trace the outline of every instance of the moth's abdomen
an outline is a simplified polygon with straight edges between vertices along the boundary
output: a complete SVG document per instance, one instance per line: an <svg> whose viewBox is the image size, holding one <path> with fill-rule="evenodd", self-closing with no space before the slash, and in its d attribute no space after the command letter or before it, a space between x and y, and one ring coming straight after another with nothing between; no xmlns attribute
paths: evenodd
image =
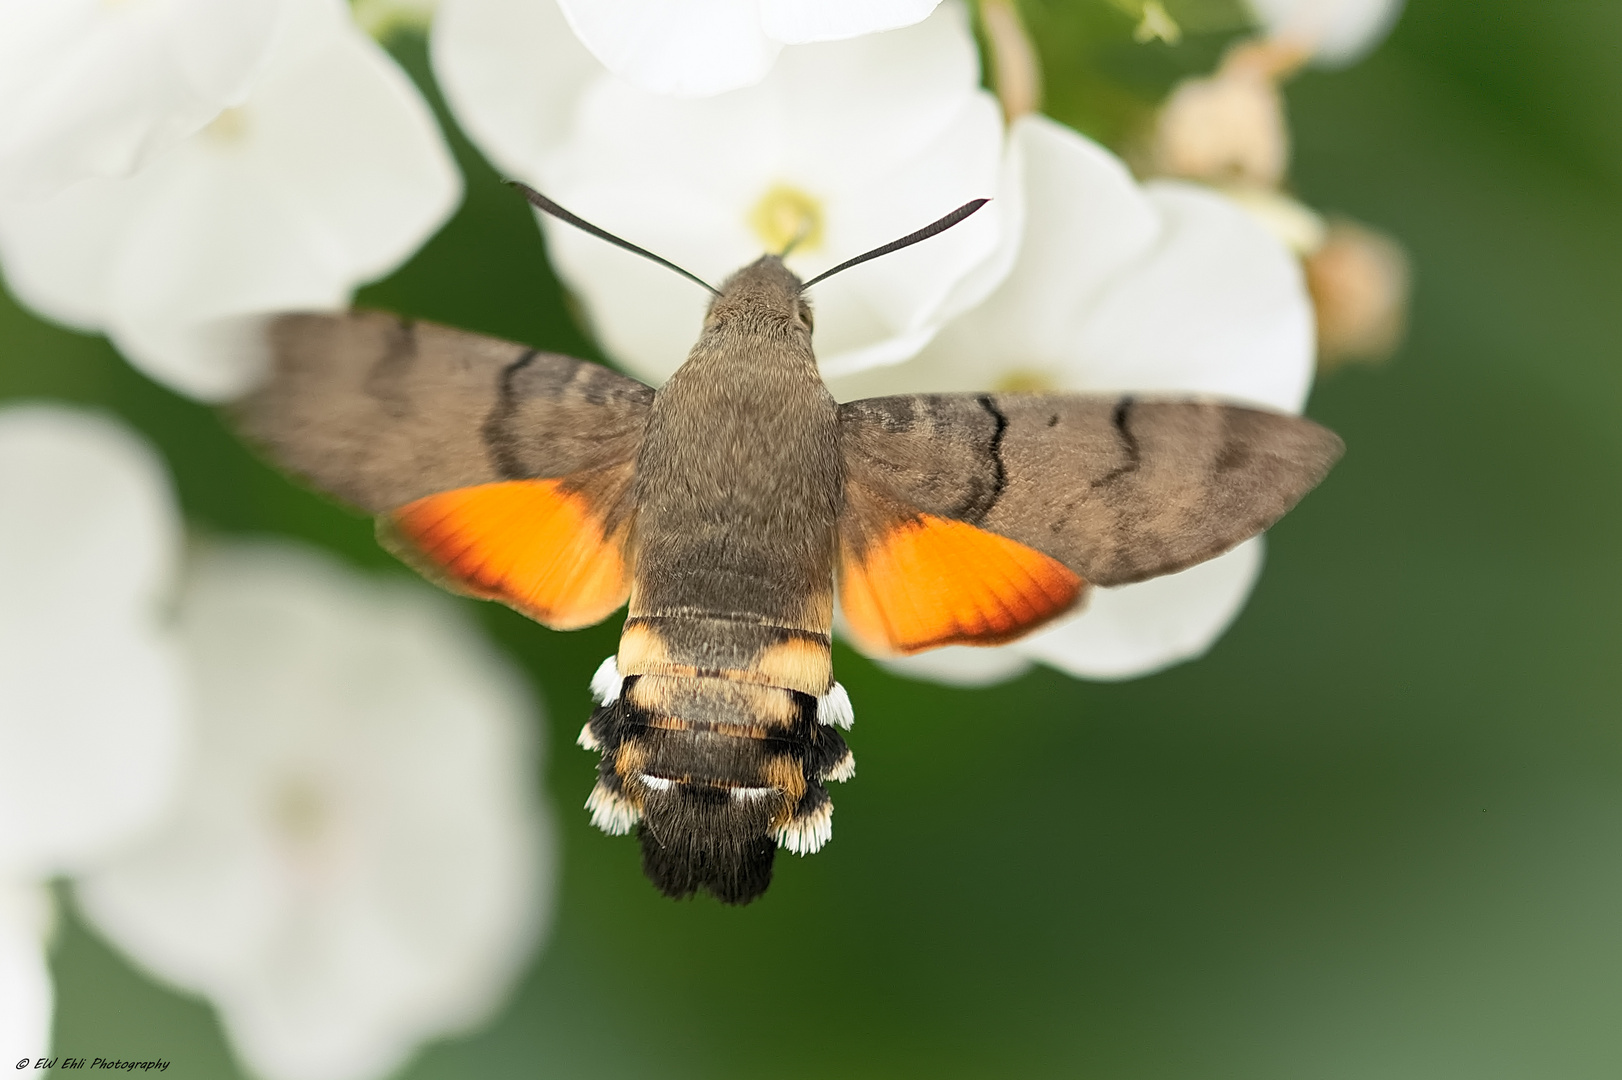
<svg viewBox="0 0 1622 1080"><path fill-rule="evenodd" d="M582 745L602 751L598 782L588 802L595 824L613 835L638 830L646 875L667 895L680 898L704 889L726 903L744 904L766 891L778 845L800 854L815 851L831 836L831 804L824 783L852 776L855 762L834 724L849 726L849 702L839 687L822 697L758 681L748 672L620 675L611 657L592 684L601 704L581 734Z"/></svg>

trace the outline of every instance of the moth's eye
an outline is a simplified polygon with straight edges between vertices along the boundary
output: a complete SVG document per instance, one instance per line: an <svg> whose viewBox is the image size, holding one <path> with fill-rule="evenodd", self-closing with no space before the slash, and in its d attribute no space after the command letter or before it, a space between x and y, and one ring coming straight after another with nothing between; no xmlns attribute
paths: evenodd
<svg viewBox="0 0 1622 1080"><path fill-rule="evenodd" d="M802 300L798 305L799 311L799 316L806 326L808 330L814 328L814 322L812 312L809 304Z"/></svg>

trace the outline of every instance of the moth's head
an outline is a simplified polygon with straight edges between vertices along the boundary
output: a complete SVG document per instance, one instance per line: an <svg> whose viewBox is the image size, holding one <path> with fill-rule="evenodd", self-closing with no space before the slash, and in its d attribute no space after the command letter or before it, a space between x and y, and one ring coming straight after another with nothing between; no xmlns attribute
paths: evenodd
<svg viewBox="0 0 1622 1080"><path fill-rule="evenodd" d="M711 303L705 322L706 329L741 324L753 330L778 329L809 333L812 327L812 315L800 278L787 268L779 256L766 255L729 277Z"/></svg>

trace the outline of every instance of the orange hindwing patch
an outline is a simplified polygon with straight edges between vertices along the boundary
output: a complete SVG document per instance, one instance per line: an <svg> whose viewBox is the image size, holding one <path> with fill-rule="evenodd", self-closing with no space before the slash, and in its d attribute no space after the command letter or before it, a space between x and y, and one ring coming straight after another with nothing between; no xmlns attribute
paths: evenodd
<svg viewBox="0 0 1622 1080"><path fill-rule="evenodd" d="M847 543L841 549L840 598L846 621L863 645L871 650L908 654L947 644L990 645L1009 641L1070 609L1080 597L1085 582L1063 564L1023 544L958 521L922 514L897 521L881 535L871 538L858 556Z"/></svg>
<svg viewBox="0 0 1622 1080"><path fill-rule="evenodd" d="M599 622L626 601L630 583L623 546L623 528L610 537L588 496L556 479L498 482L451 490L416 500L387 515L385 520L400 555L430 576L461 592L502 602L554 629L573 629Z"/></svg>

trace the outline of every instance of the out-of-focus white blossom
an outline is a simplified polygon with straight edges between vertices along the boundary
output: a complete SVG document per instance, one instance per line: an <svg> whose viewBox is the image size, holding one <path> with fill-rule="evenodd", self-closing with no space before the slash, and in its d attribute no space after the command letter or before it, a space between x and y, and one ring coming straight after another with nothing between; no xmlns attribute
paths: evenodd
<svg viewBox="0 0 1622 1080"><path fill-rule="evenodd" d="M806 277L913 230L978 196L999 197L967 221L928 242L832 278L812 291L818 356L829 375L904 360L925 345L947 318L972 306L995 286L1011 261L1018 226L1019 186L1003 179L1002 129L996 101L978 85L978 62L962 8L948 3L919 26L887 34L787 50L768 78L752 88L698 101L655 96L580 62L576 44L546 29L525 0L449 0L436 29L434 63L456 109L493 158L576 213L714 282L801 235L787 263ZM700 328L708 294L665 269L548 219L544 222L555 267L581 299L606 350L636 374L657 382L683 362ZM505 36L506 48L482 53L479 45ZM552 79L560 71L573 72L578 84Z"/></svg>
<svg viewBox="0 0 1622 1080"><path fill-rule="evenodd" d="M211 999L235 1048L255 1073L273 1080L347 1080L388 1074L426 1039L464 1029L489 1015L524 966L550 899L551 829L532 793L536 775L528 699L517 679L448 602L413 582L368 580L310 553L279 546L245 545L203 551L191 567L178 612L195 695L199 747L176 813L135 847L79 880L78 898L90 921L147 970Z"/></svg>
<svg viewBox="0 0 1622 1080"><path fill-rule="evenodd" d="M126 177L169 146L196 132L227 107L241 103L268 54L285 0L137 0L0 0L0 198L44 198L88 177Z"/></svg>
<svg viewBox="0 0 1622 1080"><path fill-rule="evenodd" d="M588 49L603 65L629 82L650 92L683 96L707 96L755 84L767 75L783 46L847 39L916 24L926 18L941 0L558 0L567 21Z"/></svg>
<svg viewBox="0 0 1622 1080"><path fill-rule="evenodd" d="M75 870L150 823L165 808L178 777L185 738L181 668L163 611L178 555L180 530L164 467L146 446L119 426L90 414L45 405L0 408L0 661L0 759L7 775L0 785L0 878L30 879Z"/></svg>
<svg viewBox="0 0 1622 1080"><path fill-rule="evenodd" d="M1401 12L1404 0L1248 0L1260 23L1272 37L1297 44L1311 54L1314 63L1329 66L1343 66L1362 58L1382 40Z"/></svg>
<svg viewBox="0 0 1622 1080"><path fill-rule="evenodd" d="M53 922L50 896L43 885L0 877L0 1054L7 1054L6 1061L44 1056L49 1052L54 994L44 948Z"/></svg>
<svg viewBox="0 0 1622 1080"><path fill-rule="evenodd" d="M143 443L113 422L79 411L41 404L0 407L0 669L0 760L7 773L0 787L0 1049L16 1057L41 1057L49 1046L53 994L45 958L53 911L43 879L82 868L151 823L166 809L179 781L185 738L181 665L163 613L180 546L178 519L163 466Z"/></svg>
<svg viewBox="0 0 1622 1080"><path fill-rule="evenodd" d="M252 357L229 330L238 317L276 310L340 307L356 285L392 270L444 221L459 199L460 179L428 108L403 72L353 24L335 0L287 0L286 23L247 98L125 180L88 180L43 203L0 202L0 257L11 289L36 311L73 327L106 332L138 368L179 390L208 400L240 393L255 375Z"/></svg>
<svg viewBox="0 0 1622 1080"><path fill-rule="evenodd" d="M1014 269L988 301L947 325L928 348L906 364L872 371L831 384L840 400L893 393L998 389L1054 389L1101 393L1202 395L1298 413L1312 381L1313 315L1298 264L1289 251L1246 213L1218 194L1185 183L1162 181L1140 187L1110 153L1050 120L1032 115L1013 125L1013 152L1023 159L1026 213L1023 239ZM1110 590L1094 589L1085 611L1021 641L990 650L949 649L891 662L896 670L959 682L989 681L1015 674L1032 658L1084 677L1123 679L1201 654L1236 615L1260 570L1261 544L1257 540L1180 574Z"/></svg>

